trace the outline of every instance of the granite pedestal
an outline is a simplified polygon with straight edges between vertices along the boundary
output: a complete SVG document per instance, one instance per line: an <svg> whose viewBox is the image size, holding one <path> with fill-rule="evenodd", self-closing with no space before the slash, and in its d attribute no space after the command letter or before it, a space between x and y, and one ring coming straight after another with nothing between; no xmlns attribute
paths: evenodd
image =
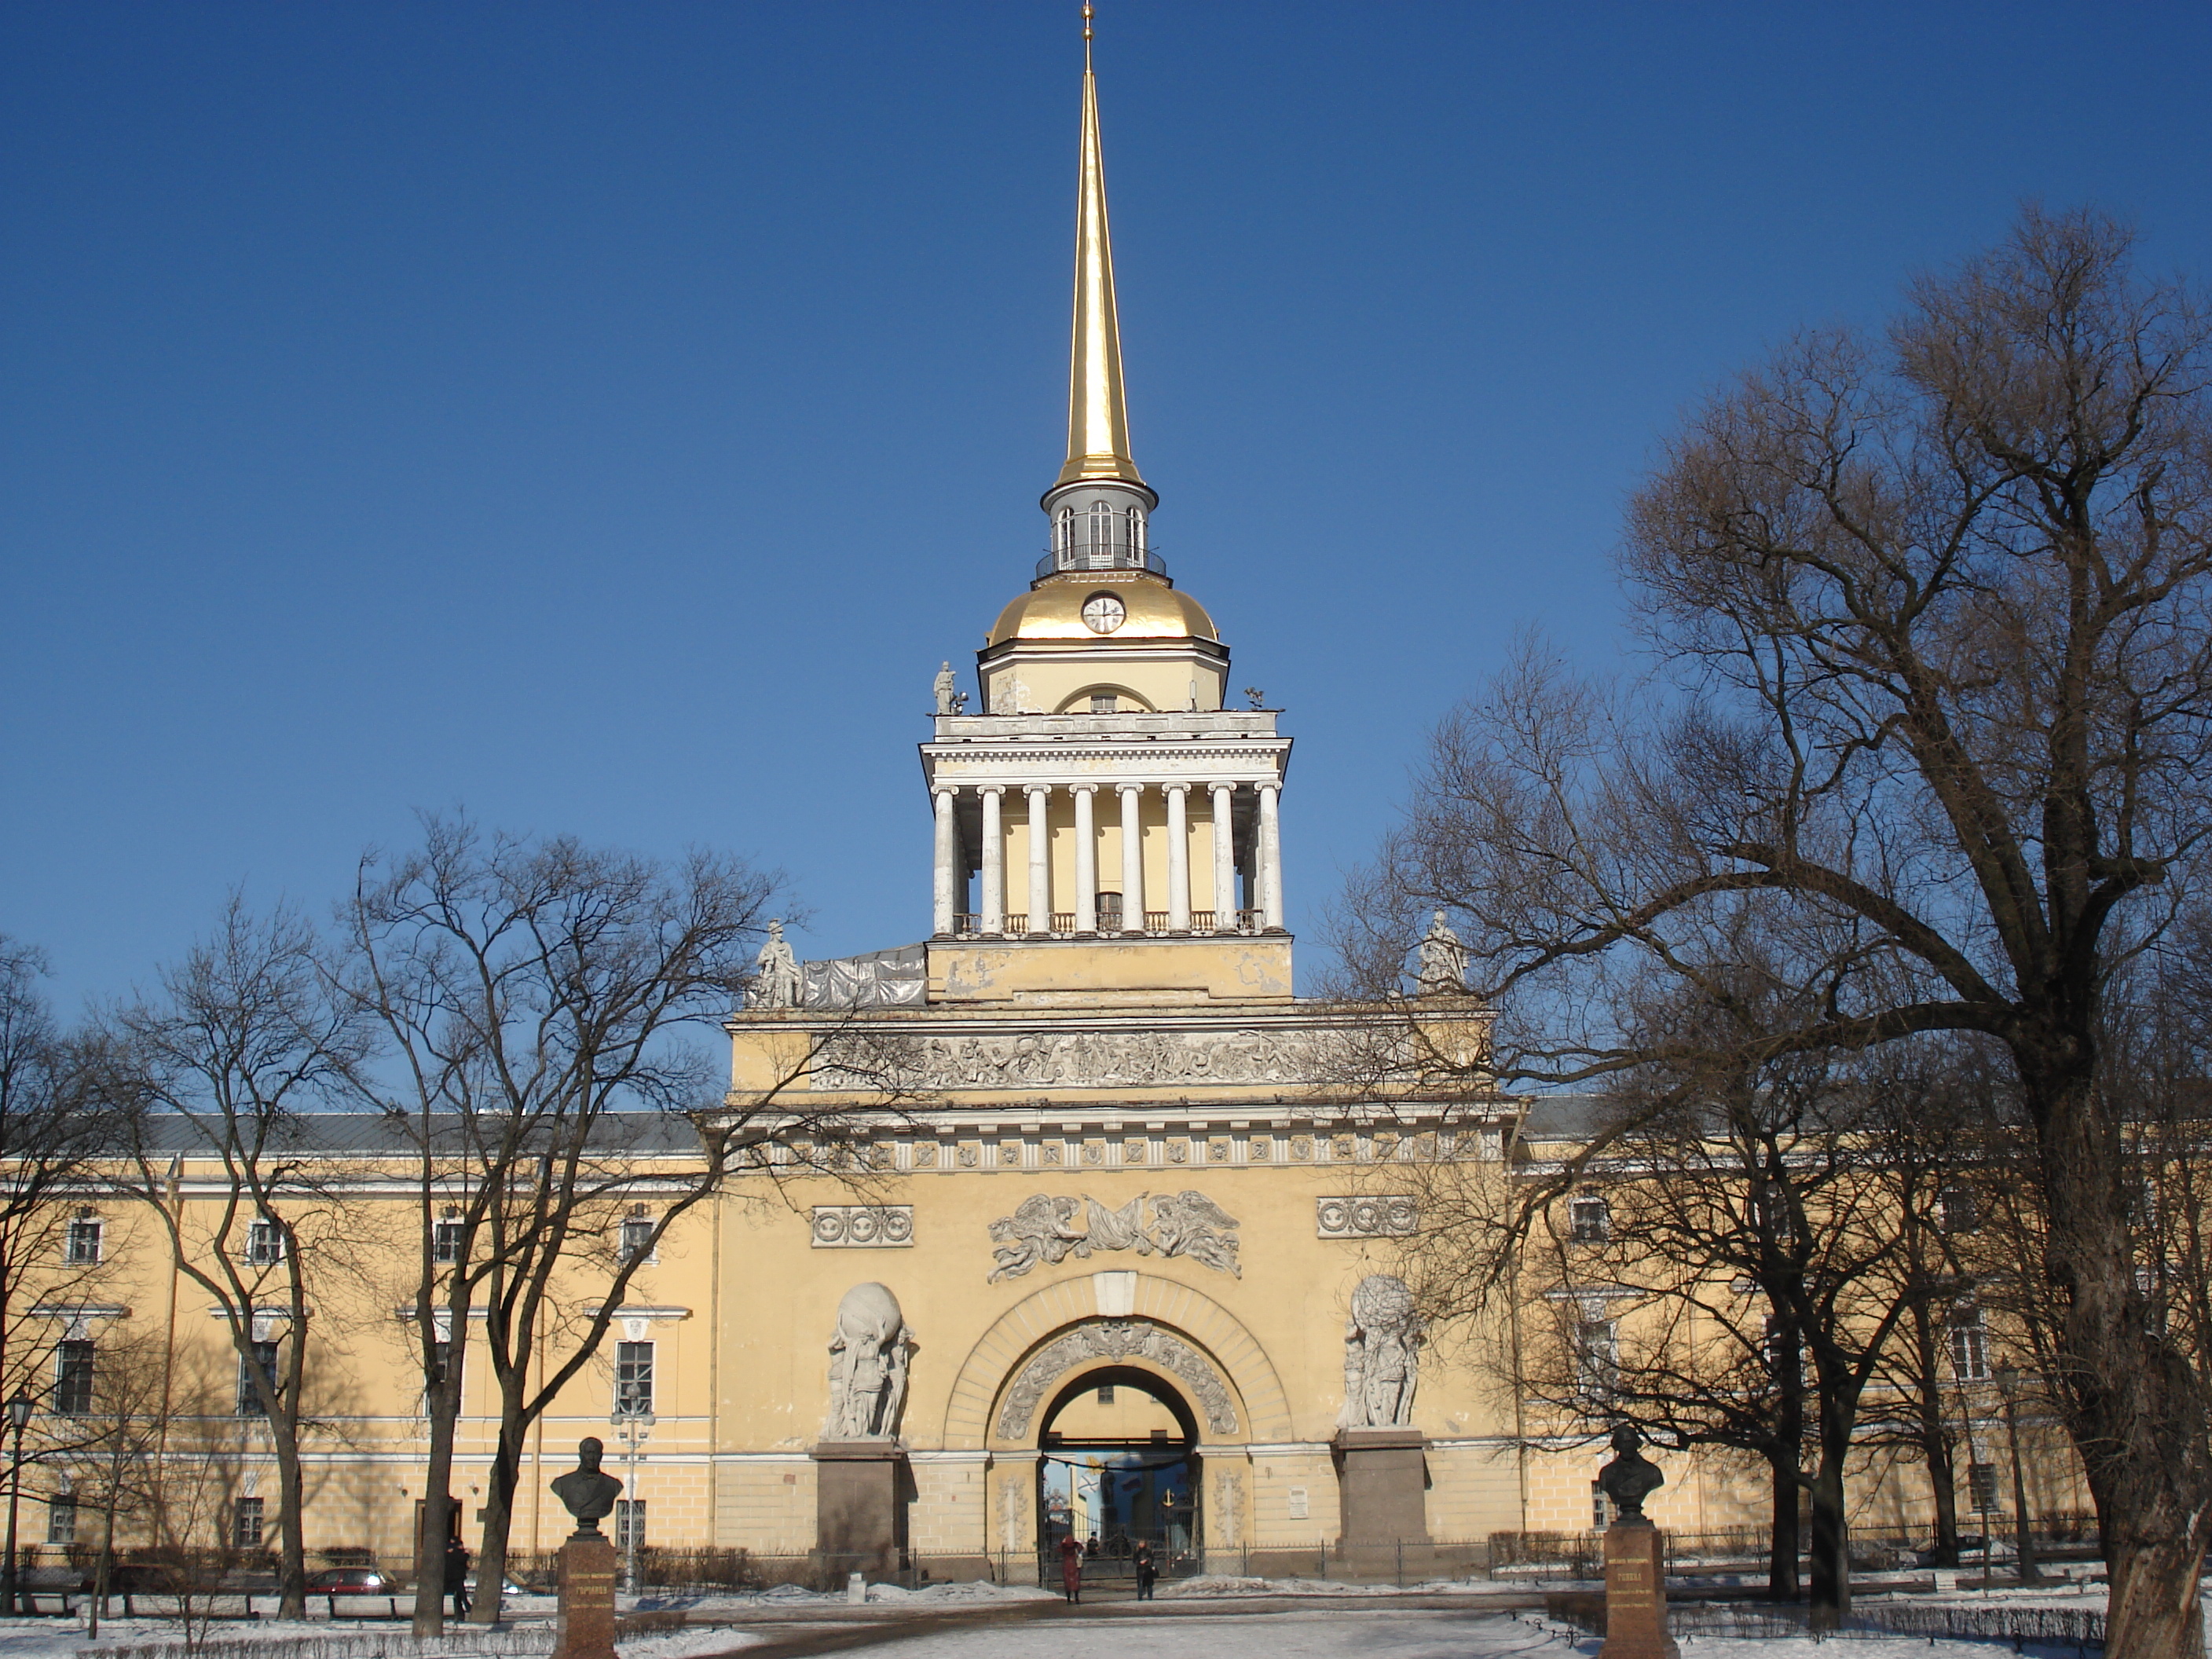
<svg viewBox="0 0 2212 1659"><path fill-rule="evenodd" d="M1600 1659L1680 1659L1679 1645L1667 1634L1663 1571L1664 1559L1662 1534L1650 1520L1640 1517L1616 1518L1604 1534L1607 1633Z"/></svg>
<svg viewBox="0 0 2212 1659"><path fill-rule="evenodd" d="M823 1571L839 1583L852 1571L874 1577L895 1573L902 1567L905 1540L905 1453L895 1441L823 1441L811 1453L817 1464L817 1515L816 1554Z"/></svg>
<svg viewBox="0 0 2212 1659"><path fill-rule="evenodd" d="M1341 1528L1337 1553L1344 1568L1355 1577L1370 1577L1395 1572L1401 1558L1409 1569L1419 1564L1425 1572L1431 1552L1425 1511L1425 1438L1417 1429L1405 1427L1343 1429L1337 1433L1334 1449L1339 1474Z"/></svg>
<svg viewBox="0 0 2212 1659"><path fill-rule="evenodd" d="M556 1638L551 1659L615 1659L615 1597L618 1554L603 1534L573 1535L559 1551L559 1582Z"/></svg>

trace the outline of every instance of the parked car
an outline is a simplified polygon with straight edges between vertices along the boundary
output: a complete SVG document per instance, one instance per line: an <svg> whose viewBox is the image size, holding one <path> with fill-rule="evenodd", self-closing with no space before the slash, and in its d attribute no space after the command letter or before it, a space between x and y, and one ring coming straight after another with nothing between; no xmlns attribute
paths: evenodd
<svg viewBox="0 0 2212 1659"><path fill-rule="evenodd" d="M394 1582L374 1568L341 1567L324 1570L312 1576L307 1583L307 1593L311 1595L336 1596L362 1595L390 1595L398 1590Z"/></svg>

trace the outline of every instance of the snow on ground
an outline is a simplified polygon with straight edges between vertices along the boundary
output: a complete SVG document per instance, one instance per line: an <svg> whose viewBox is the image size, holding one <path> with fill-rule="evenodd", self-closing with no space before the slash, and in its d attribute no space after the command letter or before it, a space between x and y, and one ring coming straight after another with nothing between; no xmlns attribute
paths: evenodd
<svg viewBox="0 0 2212 1659"><path fill-rule="evenodd" d="M1149 1659L1593 1659L1601 1644L1552 1620L1469 1611L1303 1610L1254 1614L1163 1607L1158 1614L1055 1620L1048 1632L1030 1622L902 1637L896 1641L897 1659L1033 1659L1042 1645L1078 1650L1108 1646L1139 1650ZM1681 1644L1686 1659L1996 1659L2011 1653L2009 1644L1936 1642L1916 1637L1815 1644L1808 1639L1693 1638ZM2071 1648L2041 1655L2036 1659L2073 1659ZM1132 1628L1132 1617L1143 1618L1142 1632ZM848 1650L866 1655L878 1644Z"/></svg>
<svg viewBox="0 0 2212 1659"><path fill-rule="evenodd" d="M763 1641L762 1637L737 1631L726 1626L707 1626L626 1639L618 1643L619 1659L694 1659L695 1656L724 1653Z"/></svg>
<svg viewBox="0 0 2212 1659"><path fill-rule="evenodd" d="M1155 1593L1160 1599L1196 1599L1248 1595L1358 1597L1449 1594L1495 1594L1513 1588L1482 1581L1439 1579L1399 1587L1395 1584L1357 1584L1320 1579L1275 1579L1223 1575L1200 1575L1187 1579L1161 1582Z"/></svg>

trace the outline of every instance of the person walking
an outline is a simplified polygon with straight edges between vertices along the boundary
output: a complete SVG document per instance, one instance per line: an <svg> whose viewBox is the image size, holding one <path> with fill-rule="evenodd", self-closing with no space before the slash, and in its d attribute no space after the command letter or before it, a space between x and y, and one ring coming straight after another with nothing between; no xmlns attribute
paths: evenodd
<svg viewBox="0 0 2212 1659"><path fill-rule="evenodd" d="M1139 1600L1153 1600L1153 1585L1157 1577L1157 1565L1150 1541L1139 1541L1133 1556Z"/></svg>
<svg viewBox="0 0 2212 1659"><path fill-rule="evenodd" d="M1082 1545L1072 1535L1064 1536L1060 1541L1059 1547L1061 1556L1063 1584L1065 1598L1070 1603L1079 1603L1085 1557Z"/></svg>
<svg viewBox="0 0 2212 1659"><path fill-rule="evenodd" d="M465 1618L471 1604L466 1581L471 1565L471 1554L458 1536L449 1538L445 1553L444 1573L446 1586L452 1596L453 1613L456 1618Z"/></svg>

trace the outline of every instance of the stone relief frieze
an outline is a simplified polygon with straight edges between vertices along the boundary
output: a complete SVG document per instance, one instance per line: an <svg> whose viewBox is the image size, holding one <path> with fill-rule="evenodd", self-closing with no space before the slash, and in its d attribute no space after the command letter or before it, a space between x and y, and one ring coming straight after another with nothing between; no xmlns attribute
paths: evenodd
<svg viewBox="0 0 2212 1659"><path fill-rule="evenodd" d="M818 1206L812 1208L811 1226L812 1247L817 1249L899 1248L911 1246L915 1236L912 1206Z"/></svg>
<svg viewBox="0 0 2212 1659"><path fill-rule="evenodd" d="M1036 1352L1019 1372L1001 1407L999 1433L1006 1439L1025 1439L1040 1403L1069 1371L1094 1362L1142 1358L1158 1366L1187 1386L1212 1433L1228 1435L1237 1432L1237 1410L1226 1383L1208 1360L1183 1340L1148 1321L1091 1322L1066 1333Z"/></svg>
<svg viewBox="0 0 2212 1659"><path fill-rule="evenodd" d="M1091 1197L1059 1197L1037 1193L1023 1200L1012 1213L988 1224L995 1264L988 1282L1025 1275L1039 1265L1056 1265L1072 1255L1085 1260L1095 1252L1134 1250L1138 1255L1184 1257L1233 1277L1240 1277L1238 1222L1197 1190L1185 1190L1176 1194L1141 1194L1114 1210Z"/></svg>
<svg viewBox="0 0 2212 1659"><path fill-rule="evenodd" d="M1411 1195L1348 1195L1316 1199L1316 1235L1322 1238L1357 1238L1409 1236L1418 1229L1419 1215L1416 1201Z"/></svg>
<svg viewBox="0 0 2212 1659"><path fill-rule="evenodd" d="M912 1089L1021 1089L1042 1085L1107 1086L1285 1084L1321 1080L1342 1068L1332 1060L1332 1033L1245 1029L1225 1032L1092 1031L988 1036L939 1036L833 1040L816 1066L814 1087L827 1089L878 1087L888 1079Z"/></svg>

